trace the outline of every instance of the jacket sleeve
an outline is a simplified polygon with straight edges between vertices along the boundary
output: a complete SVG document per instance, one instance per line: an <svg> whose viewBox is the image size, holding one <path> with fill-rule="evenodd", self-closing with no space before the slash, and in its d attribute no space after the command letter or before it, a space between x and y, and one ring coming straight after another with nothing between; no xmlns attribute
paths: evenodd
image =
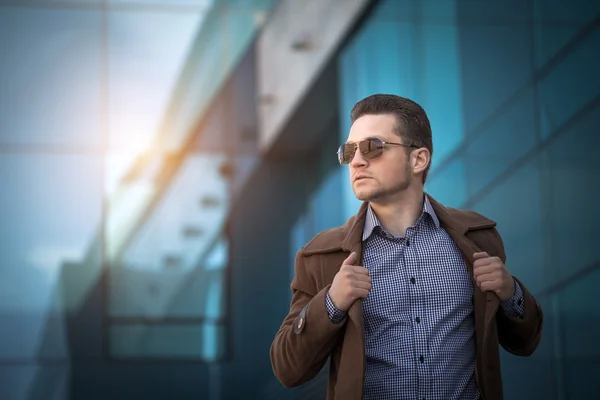
<svg viewBox="0 0 600 400"><path fill-rule="evenodd" d="M502 346L510 353L520 356L529 356L533 354L539 344L541 339L543 320L543 314L540 306L531 294L517 278L513 277L519 284L523 292L524 306L524 313L521 318L517 318L509 316L501 311L497 313L497 318L499 341Z"/></svg>
<svg viewBox="0 0 600 400"><path fill-rule="evenodd" d="M524 314L520 317L512 317L499 310L497 314L497 320L499 343L506 351L519 356L528 356L532 355L538 346L541 339L543 323L543 315L541 307L522 282L513 276L513 277L522 289L524 304ZM500 252L499 256L505 264L506 258L503 242L497 230L494 227L493 231L499 244Z"/></svg>
<svg viewBox="0 0 600 400"><path fill-rule="evenodd" d="M270 353L273 370L279 381L288 388L303 384L317 375L323 366L343 329L344 323L335 324L330 321L325 302L325 297L330 285L317 292L316 284L314 280L305 269L304 260L301 249L296 255L295 266L295 275L291 285L293 296L291 302L290 309L272 343Z"/></svg>

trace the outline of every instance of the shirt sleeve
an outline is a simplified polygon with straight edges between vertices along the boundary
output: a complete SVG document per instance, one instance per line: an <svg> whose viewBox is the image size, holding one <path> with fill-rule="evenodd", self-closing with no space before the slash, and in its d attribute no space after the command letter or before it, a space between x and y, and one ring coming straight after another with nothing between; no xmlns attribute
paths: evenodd
<svg viewBox="0 0 600 400"><path fill-rule="evenodd" d="M326 307L329 317L332 323L337 324L343 322L345 318L347 313L344 311L337 309L333 303L329 295L329 293L326 294L325 302Z"/></svg>
<svg viewBox="0 0 600 400"><path fill-rule="evenodd" d="M501 307L504 313L510 317L519 318L523 316L524 312L524 297L522 289L519 284L515 280L515 292L513 296L509 299L500 303Z"/></svg>

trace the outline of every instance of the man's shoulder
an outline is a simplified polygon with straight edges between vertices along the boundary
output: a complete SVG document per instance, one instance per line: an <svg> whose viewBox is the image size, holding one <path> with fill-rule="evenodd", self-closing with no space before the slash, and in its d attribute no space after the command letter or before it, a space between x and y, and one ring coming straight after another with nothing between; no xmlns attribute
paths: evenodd
<svg viewBox="0 0 600 400"><path fill-rule="evenodd" d="M496 227L496 222L479 213L472 210L460 209L446 206L438 202L431 196L427 195L430 203L436 215L444 227L450 228L454 230L463 231L491 228Z"/></svg>
<svg viewBox="0 0 600 400"><path fill-rule="evenodd" d="M445 209L450 216L454 219L460 222L460 224L466 227L470 230L490 228L496 227L497 223L493 220L475 211L471 210L460 209L448 207L445 207Z"/></svg>

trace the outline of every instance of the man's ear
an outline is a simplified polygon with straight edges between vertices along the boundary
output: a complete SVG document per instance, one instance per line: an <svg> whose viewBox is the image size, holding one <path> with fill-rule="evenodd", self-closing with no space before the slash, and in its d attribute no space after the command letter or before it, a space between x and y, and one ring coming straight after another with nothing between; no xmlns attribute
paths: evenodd
<svg viewBox="0 0 600 400"><path fill-rule="evenodd" d="M422 173L426 170L430 163L431 156L429 150L423 147L424 148L419 148L414 150L411 154L411 163L414 174Z"/></svg>

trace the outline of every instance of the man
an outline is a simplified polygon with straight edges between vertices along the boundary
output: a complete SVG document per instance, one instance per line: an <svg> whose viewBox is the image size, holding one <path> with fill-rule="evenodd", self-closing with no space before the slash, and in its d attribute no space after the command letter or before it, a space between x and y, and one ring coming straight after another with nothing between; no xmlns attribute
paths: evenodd
<svg viewBox="0 0 600 400"><path fill-rule="evenodd" d="M357 215L350 218L343 226L320 233L297 253L291 308L271 346L271 360L276 377L287 387L297 386L313 378L330 357L328 399L503 399L499 352L499 344L514 355L529 356L534 352L541 338L543 315L539 305L521 282L506 269L503 243L492 221L474 212L446 208L423 192L433 150L430 124L424 110L412 100L392 95L374 95L357 102L351 113L352 125L347 142L338 149L340 164L349 164L351 182L356 197L364 202Z"/></svg>

